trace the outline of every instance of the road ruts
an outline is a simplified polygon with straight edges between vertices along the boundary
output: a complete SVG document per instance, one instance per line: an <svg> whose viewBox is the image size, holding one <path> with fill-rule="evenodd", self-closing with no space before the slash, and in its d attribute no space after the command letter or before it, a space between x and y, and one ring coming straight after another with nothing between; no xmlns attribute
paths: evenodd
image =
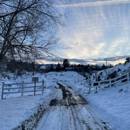
<svg viewBox="0 0 130 130"><path fill-rule="evenodd" d="M37 128L33 129L36 130L59 130L59 118L60 114L59 116L60 112L60 107L54 106L53 106L49 108L50 109L46 111L43 117L38 124Z"/></svg>
<svg viewBox="0 0 130 130"><path fill-rule="evenodd" d="M45 113L35 129L33 130L112 130L108 128L110 127L106 127L100 124L103 122L100 122L95 119L94 118L87 109L87 103L84 98L81 97L81 96L74 92L72 92L73 90L68 89L60 84L60 88L62 89L64 95L62 100L53 99L51 103L50 107ZM56 93L55 96L57 95Z"/></svg>

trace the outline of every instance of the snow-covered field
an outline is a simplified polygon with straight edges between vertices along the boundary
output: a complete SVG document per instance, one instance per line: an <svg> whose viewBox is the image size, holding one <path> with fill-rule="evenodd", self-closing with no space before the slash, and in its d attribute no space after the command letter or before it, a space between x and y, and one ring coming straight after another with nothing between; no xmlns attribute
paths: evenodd
<svg viewBox="0 0 130 130"><path fill-rule="evenodd" d="M125 84L121 86L117 86L100 90L96 93L92 91L89 95L85 90L85 86L86 88L88 86L86 81L84 77L79 74L75 72L51 72L43 75L37 74L36 74L40 79L38 80L40 80L44 79L46 88L44 94L42 95L31 96L17 97L13 97L13 95L9 96L7 95L8 99L0 100L0 128L3 130L9 130L14 128L21 124L24 120L29 118L36 111L38 106L42 103L45 102L45 106L46 108L49 103L49 102L54 95L55 90L56 82L62 82L62 83L72 87L73 89L77 91L84 96L89 103L90 104L88 104L92 113L96 113L95 116L99 115L98 116L102 119L104 119L113 130L129 130L130 128L130 82ZM30 76L25 75L21 78L19 77L15 80L11 74L10 79L6 79L2 77L1 76L1 81L5 81L9 83L17 82L21 82L23 79L26 83L32 80ZM117 67L117 69L121 69L120 73L124 73L126 69L128 69L130 65L130 64L125 65L127 66L119 65L121 66L116 66L116 68L112 68L114 71ZM108 70L111 71L113 70Z"/></svg>

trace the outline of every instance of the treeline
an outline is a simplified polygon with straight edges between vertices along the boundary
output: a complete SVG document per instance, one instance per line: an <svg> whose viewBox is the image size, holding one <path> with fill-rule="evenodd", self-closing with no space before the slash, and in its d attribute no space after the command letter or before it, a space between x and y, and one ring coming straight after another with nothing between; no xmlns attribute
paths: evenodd
<svg viewBox="0 0 130 130"><path fill-rule="evenodd" d="M8 72L15 73L17 75L21 75L26 72L36 72L34 71L40 72L40 71L39 67L36 67L36 64L33 62L27 62L12 60L4 62L3 66L2 63L0 67L1 72L4 71L4 72Z"/></svg>
<svg viewBox="0 0 130 130"><path fill-rule="evenodd" d="M11 60L7 62L6 60L6 65L5 63L3 68L1 65L1 70L8 71L10 71L12 73L17 73L17 75L22 75L25 71L30 72L34 72L32 73L36 72L43 73L55 71L57 72L64 71L71 71L82 72L86 72L91 74L92 72L97 71L103 70L109 68L113 67L112 66L112 65L107 66L103 65L102 66L96 65L91 65L87 64L89 65L77 64L72 64L72 66L66 58L61 65L59 62L58 64L44 65L36 64L33 62L27 62L19 61Z"/></svg>
<svg viewBox="0 0 130 130"><path fill-rule="evenodd" d="M94 71L98 71L113 67L112 65L107 66L103 65L102 66L94 65L88 65L90 64L86 65L81 64L75 65L77 64L70 65L66 67L65 68L62 64L58 63L57 65L53 65L53 64L49 66L51 67L48 67L48 71L58 71L56 72L61 71L70 71L85 72L90 73L90 74Z"/></svg>
<svg viewBox="0 0 130 130"><path fill-rule="evenodd" d="M13 60L7 61L9 60L4 61L7 62L2 65L2 63L0 67L1 72L4 71L10 71L12 73L16 73L18 75L22 75L25 71L30 72L34 72L32 73L36 72L43 73L55 71L57 72L64 71L71 71L82 72L86 72L90 74L91 74L96 71L105 70L105 69L113 67L112 65L108 65L106 66L105 64L101 65L93 65L89 64L85 65L81 64L70 64L68 60L69 59L65 59L64 58L63 63L52 64L46 65L37 64L34 62L26 62ZM130 62L130 58L126 58L126 61L125 61L124 65Z"/></svg>

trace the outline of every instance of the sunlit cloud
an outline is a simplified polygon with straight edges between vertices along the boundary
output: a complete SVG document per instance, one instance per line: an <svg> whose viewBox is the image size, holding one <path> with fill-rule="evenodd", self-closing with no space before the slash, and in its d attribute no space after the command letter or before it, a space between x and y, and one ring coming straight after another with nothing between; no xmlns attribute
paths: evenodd
<svg viewBox="0 0 130 130"><path fill-rule="evenodd" d="M102 64L103 66L103 64L107 65L105 64L110 65L110 64L112 65L116 65L120 63L125 63L127 57L130 57L130 55L126 55L122 56L118 56L106 58L93 59L89 59L75 58L68 58L68 59L71 65L72 64L85 64L83 65L91 64L95 64L93 65L98 64ZM67 58L54 57L52 58L47 58L43 60L38 60L38 63L44 64L48 64L46 63L51 64L56 64L58 63L63 64L63 60Z"/></svg>
<svg viewBox="0 0 130 130"><path fill-rule="evenodd" d="M117 4L130 3L130 0L105 0L103 1L89 2L76 3L72 4L64 4L56 6L59 8L68 8L81 7L95 6L109 5Z"/></svg>
<svg viewBox="0 0 130 130"><path fill-rule="evenodd" d="M107 1L86 2L82 3L64 4L63 6L63 10L68 14L67 21L67 26L64 28L60 28L59 36L61 39L59 44L55 50L53 51L55 52L61 57L71 59L86 59L84 60L87 64L89 59L100 59L112 57L116 57L126 55L130 55L130 25L129 23L130 19L129 14L130 16L130 0L105 0ZM115 62L122 61L123 63L123 59L117 59L119 60L113 59L115 60L110 62ZM59 9L62 10L62 8ZM77 8L72 8L75 7ZM92 61L95 62L97 61Z"/></svg>
<svg viewBox="0 0 130 130"><path fill-rule="evenodd" d="M123 56L118 56L105 58L93 59L92 59L90 63L93 62L95 64L101 63L106 65L107 62L107 65L112 64L112 65L116 65L120 63L125 63L127 57L130 57L130 55L125 55Z"/></svg>

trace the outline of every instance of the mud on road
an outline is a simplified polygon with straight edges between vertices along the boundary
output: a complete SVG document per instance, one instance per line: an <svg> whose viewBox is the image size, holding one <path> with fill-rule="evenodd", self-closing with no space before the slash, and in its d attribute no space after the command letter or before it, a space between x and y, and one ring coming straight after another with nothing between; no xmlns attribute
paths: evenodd
<svg viewBox="0 0 130 130"><path fill-rule="evenodd" d="M83 97L72 90L71 87L67 87L62 85L63 84L58 83L59 87L58 89L61 89L62 94L62 98L59 99L55 98L50 101L50 105L49 109L45 112L42 118L38 124L37 128L34 130L46 130L44 129L51 130L111 130L107 125L107 124L100 120L97 121L90 113L87 106L88 103Z"/></svg>
<svg viewBox="0 0 130 130"><path fill-rule="evenodd" d="M61 100L53 99L52 101L51 99L50 106L59 106L57 105L62 106L68 106L82 104L87 104L87 102L81 95L74 93L71 92L70 89L73 90L69 87L67 88L66 89L64 85L63 87L63 85L58 83L59 87L62 91L62 93L63 99Z"/></svg>

